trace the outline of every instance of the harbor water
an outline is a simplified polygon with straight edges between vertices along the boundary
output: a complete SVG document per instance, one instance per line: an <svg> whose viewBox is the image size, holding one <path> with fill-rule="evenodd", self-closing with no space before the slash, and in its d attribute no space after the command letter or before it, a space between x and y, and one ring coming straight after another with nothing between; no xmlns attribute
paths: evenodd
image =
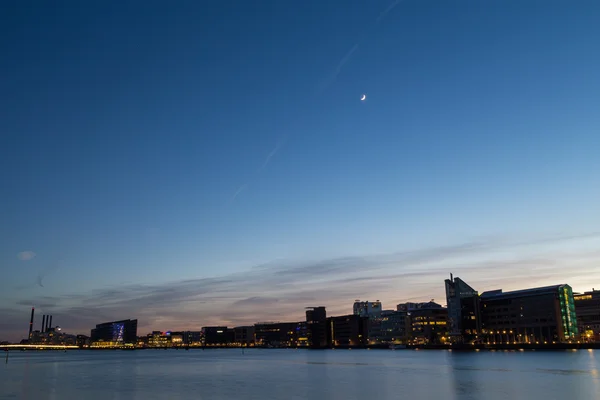
<svg viewBox="0 0 600 400"><path fill-rule="evenodd" d="M193 350L90 351L14 351L0 373L0 399L48 399L127 400L174 399L341 399L482 399L489 400L512 399L600 399L600 350L554 351L512 351L478 352L393 350L293 350L227 349Z"/></svg>

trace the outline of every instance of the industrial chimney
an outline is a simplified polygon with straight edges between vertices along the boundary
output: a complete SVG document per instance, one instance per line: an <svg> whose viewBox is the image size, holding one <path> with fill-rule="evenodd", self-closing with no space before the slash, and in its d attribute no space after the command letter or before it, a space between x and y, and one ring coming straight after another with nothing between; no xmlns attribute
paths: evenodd
<svg viewBox="0 0 600 400"><path fill-rule="evenodd" d="M45 332L48 332L49 331L50 319L51 316L49 315L46 316L46 321Z"/></svg>
<svg viewBox="0 0 600 400"><path fill-rule="evenodd" d="M32 335L33 326L34 316L35 309L33 306L32 308L30 321L29 328L29 339L31 339Z"/></svg>
<svg viewBox="0 0 600 400"><path fill-rule="evenodd" d="M48 328L51 329L52 327L52 315L50 315L50 319L49 321Z"/></svg>
<svg viewBox="0 0 600 400"><path fill-rule="evenodd" d="M41 330L41 333L44 333L45 331L45 323L46 315L43 315Z"/></svg>

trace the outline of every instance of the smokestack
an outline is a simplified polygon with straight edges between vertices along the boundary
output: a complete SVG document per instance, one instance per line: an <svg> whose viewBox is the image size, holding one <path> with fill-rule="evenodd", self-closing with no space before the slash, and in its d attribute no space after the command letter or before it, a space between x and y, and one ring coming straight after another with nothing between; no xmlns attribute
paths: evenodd
<svg viewBox="0 0 600 400"><path fill-rule="evenodd" d="M42 325L41 329L41 333L44 333L45 331L45 323L46 315L43 315Z"/></svg>
<svg viewBox="0 0 600 400"><path fill-rule="evenodd" d="M50 315L50 320L48 326L49 330L50 329L53 327L52 324L52 315Z"/></svg>
<svg viewBox="0 0 600 400"><path fill-rule="evenodd" d="M46 317L46 323L45 330L43 331L48 332L49 328L50 317L48 314Z"/></svg>
<svg viewBox="0 0 600 400"><path fill-rule="evenodd" d="M33 306L32 308L30 321L29 328L29 339L31 339L32 335L33 326L34 316L35 309Z"/></svg>

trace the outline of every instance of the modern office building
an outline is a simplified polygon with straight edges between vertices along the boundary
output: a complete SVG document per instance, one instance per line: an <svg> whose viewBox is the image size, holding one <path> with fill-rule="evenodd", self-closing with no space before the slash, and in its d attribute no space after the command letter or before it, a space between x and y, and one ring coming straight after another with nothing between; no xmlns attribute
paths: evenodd
<svg viewBox="0 0 600 400"><path fill-rule="evenodd" d="M309 307L306 311L306 321L308 342L310 347L315 348L325 348L328 346L327 321L326 308L322 306L318 307Z"/></svg>
<svg viewBox="0 0 600 400"><path fill-rule="evenodd" d="M128 319L124 320L104 323L96 325L96 328L91 330L90 341L92 346L101 347L107 347L127 345L135 345L137 342L137 327L138 323L137 319Z"/></svg>
<svg viewBox="0 0 600 400"><path fill-rule="evenodd" d="M327 319L327 339L328 347L363 347L368 344L369 336L368 328L369 318L356 315L347 315L345 316L331 317Z"/></svg>
<svg viewBox="0 0 600 400"><path fill-rule="evenodd" d="M583 293L574 294L575 309L579 334L582 341L589 342L600 342L600 290L591 289L593 290Z"/></svg>
<svg viewBox="0 0 600 400"><path fill-rule="evenodd" d="M449 327L448 332L451 341L455 343L472 343L478 341L481 330L480 297L478 292L458 277L454 277L451 273L450 278L445 280L446 301L447 301Z"/></svg>
<svg viewBox="0 0 600 400"><path fill-rule="evenodd" d="M202 327L204 345L209 346L222 346L227 345L233 343L234 339L234 330L226 327Z"/></svg>
<svg viewBox="0 0 600 400"><path fill-rule="evenodd" d="M398 311L384 310L382 312L378 329L372 330L372 325L369 325L369 343L406 343L408 339L408 326L409 320L407 311Z"/></svg>
<svg viewBox="0 0 600 400"><path fill-rule="evenodd" d="M255 341L255 326L241 326L234 328L234 342L246 346L253 345Z"/></svg>
<svg viewBox="0 0 600 400"><path fill-rule="evenodd" d="M148 334L146 339L144 342L147 347L151 347L160 348L171 347L170 335L167 335L167 333L159 331L153 331L152 333Z"/></svg>
<svg viewBox="0 0 600 400"><path fill-rule="evenodd" d="M561 342L569 342L578 338L578 331L574 297L570 285L558 285L506 292L499 290L490 291L482 293L480 298L481 304L482 335L485 342L490 343L524 343L545 344Z"/></svg>
<svg viewBox="0 0 600 400"><path fill-rule="evenodd" d="M202 344L202 332L200 331L186 331L184 332L183 333L183 341L185 345L190 346L201 346Z"/></svg>
<svg viewBox="0 0 600 400"><path fill-rule="evenodd" d="M441 344L447 342L448 326L448 310L437 303L432 301L427 303L419 303L417 308L408 308L407 315L409 319L410 329L410 341L415 344Z"/></svg>
<svg viewBox="0 0 600 400"><path fill-rule="evenodd" d="M382 303L378 300L374 302L369 301L365 301L355 300L353 307L353 314L363 317L380 317L382 310Z"/></svg>
<svg viewBox="0 0 600 400"><path fill-rule="evenodd" d="M256 346L278 347L303 347L308 346L308 331L306 322L278 322L274 323L259 323L254 326L254 334Z"/></svg>

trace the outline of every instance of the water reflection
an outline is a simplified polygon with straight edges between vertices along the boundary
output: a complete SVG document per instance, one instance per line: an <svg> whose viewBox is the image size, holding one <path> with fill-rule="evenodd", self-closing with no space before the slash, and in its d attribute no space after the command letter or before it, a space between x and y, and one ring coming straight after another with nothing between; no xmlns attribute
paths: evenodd
<svg viewBox="0 0 600 400"><path fill-rule="evenodd" d="M600 391L599 360L594 351L564 352L483 352L408 351L321 351L249 350L243 355L236 350L196 351L185 352L148 350L136 352L72 352L67 355L49 352L21 354L12 358L0 376L0 398L31 399L39 400L56 399L194 399L310 399L329 400L362 398L371 399L420 398L510 400L540 398L595 398Z"/></svg>

